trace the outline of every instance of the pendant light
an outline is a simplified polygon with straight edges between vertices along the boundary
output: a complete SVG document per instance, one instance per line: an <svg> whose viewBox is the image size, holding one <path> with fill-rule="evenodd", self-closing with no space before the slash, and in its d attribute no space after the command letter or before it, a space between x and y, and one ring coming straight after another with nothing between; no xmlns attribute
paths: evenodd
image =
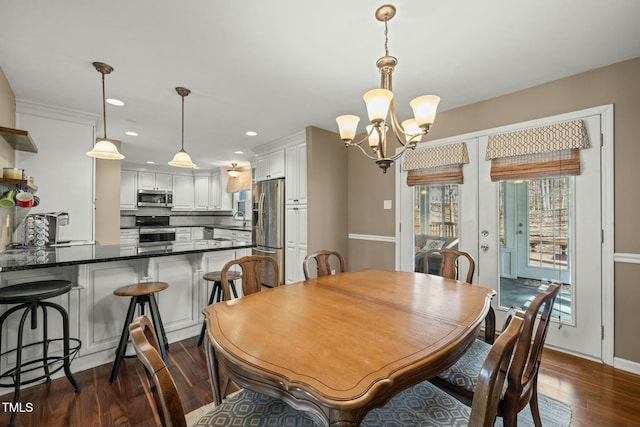
<svg viewBox="0 0 640 427"><path fill-rule="evenodd" d="M184 149L184 98L190 94L190 90L186 88L182 87L176 87L175 89L178 94L182 97L182 141L181 150L177 152L172 160L168 162L169 165L177 167L190 168L195 168L196 166L192 161L189 155Z"/></svg>
<svg viewBox="0 0 640 427"><path fill-rule="evenodd" d="M116 146L107 137L106 126L106 107L105 84L105 74L109 74L113 71L113 67L101 62L93 62L93 65L98 72L102 74L102 90L103 112L104 138L98 138L97 141L92 150L86 153L88 156L100 159L117 160L125 158L118 150Z"/></svg>

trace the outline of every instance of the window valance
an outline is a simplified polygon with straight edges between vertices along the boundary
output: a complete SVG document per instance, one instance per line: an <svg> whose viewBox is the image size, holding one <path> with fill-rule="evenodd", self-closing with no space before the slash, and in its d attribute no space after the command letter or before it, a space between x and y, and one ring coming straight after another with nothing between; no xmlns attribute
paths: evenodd
<svg viewBox="0 0 640 427"><path fill-rule="evenodd" d="M463 164L469 163L468 151L465 142L459 142L459 143L444 145L406 152L403 168L408 171L407 180L407 185L411 186L440 183L463 183L463 177L462 168Z"/></svg>
<svg viewBox="0 0 640 427"><path fill-rule="evenodd" d="M582 120L571 121L499 134L490 135L485 159L491 160L491 181L515 179L526 179L557 176L571 176L580 174L580 159L579 150L590 146L585 126Z"/></svg>
<svg viewBox="0 0 640 427"><path fill-rule="evenodd" d="M251 190L251 170L243 171L236 177L230 177L228 178L226 191L229 193L237 192L243 190Z"/></svg>

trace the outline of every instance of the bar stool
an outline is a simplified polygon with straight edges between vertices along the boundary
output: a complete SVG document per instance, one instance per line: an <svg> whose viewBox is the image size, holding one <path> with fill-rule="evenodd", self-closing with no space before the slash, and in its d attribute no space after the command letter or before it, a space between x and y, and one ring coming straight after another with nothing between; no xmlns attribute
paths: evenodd
<svg viewBox="0 0 640 427"><path fill-rule="evenodd" d="M136 355L127 356L125 355L127 344L129 340L129 325L133 320L136 306L139 306L139 315L144 315L145 304L149 303L150 312L155 330L159 332L158 337L163 360L168 366L168 361L166 352L169 348L166 335L154 294L168 288L168 284L164 282L142 282L124 286L113 291L114 295L118 296L131 297L129 306L119 344L116 350L116 357L112 369L110 378L110 382L114 382L117 378L122 359L126 357L136 357Z"/></svg>
<svg viewBox="0 0 640 427"><path fill-rule="evenodd" d="M14 387L13 407L15 408L20 396L20 386L33 383L46 378L47 383L51 381L51 375L62 369L77 394L80 389L70 370L70 363L80 349L81 343L78 339L70 338L69 319L66 311L61 305L43 300L68 293L72 287L71 281L62 280L44 280L13 285L8 287L0 288L0 304L17 304L4 312L0 318L0 331L5 321L12 314L23 309L18 328L17 346L4 352L0 356L4 356L10 353L15 353L15 366L0 374L0 387ZM26 321L30 316L30 329L35 330L38 326L38 307L42 312L42 340L27 344L23 343L23 333ZM48 333L48 320L47 309L53 309L59 313L62 320L62 338L49 338ZM34 360L22 361L22 353L24 349L42 345L42 357ZM60 341L64 344L62 354L53 355L49 354L50 343ZM11 410L10 426L14 426L16 411ZM43 374L36 377L25 375L43 369ZM11 383L1 381L9 377L13 378ZM0 348L2 336L0 332ZM59 366L55 365L61 362Z"/></svg>
<svg viewBox="0 0 640 427"><path fill-rule="evenodd" d="M220 302L225 300L224 290L222 286L221 275L221 271L207 272L202 278L207 281L213 281L214 283L208 303L209 306L215 302ZM238 297L235 287L234 280L241 279L243 275L239 272L235 271L229 271L227 274L229 284L235 298ZM200 346L202 345L206 328L206 322L203 321L202 327L197 345Z"/></svg>

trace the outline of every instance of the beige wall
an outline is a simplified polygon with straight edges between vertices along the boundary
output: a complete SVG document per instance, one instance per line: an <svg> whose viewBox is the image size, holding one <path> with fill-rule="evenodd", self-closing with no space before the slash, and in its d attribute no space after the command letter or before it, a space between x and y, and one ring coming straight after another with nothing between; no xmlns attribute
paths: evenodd
<svg viewBox="0 0 640 427"><path fill-rule="evenodd" d="M428 140L438 139L607 104L614 104L615 155L614 159L615 195L615 252L640 254L640 231L637 226L637 213L640 209L640 194L637 189L637 184L640 180L640 168L638 162L640 151L637 122L640 117L640 57L630 60L477 103L439 113ZM638 285L639 266L615 264L615 356L640 363L640 347L636 328L639 323L640 289ZM385 184L380 190L376 186L381 175L375 165L364 166L362 159L355 160L351 157L363 155L354 152L349 158L350 176L350 181L349 196L350 233L379 234L380 227L373 218L380 213L375 202L368 203L364 194L368 188L372 198L379 199L387 197L389 187ZM393 175L385 176L392 186ZM393 249L386 254L393 258Z"/></svg>
<svg viewBox="0 0 640 427"><path fill-rule="evenodd" d="M308 213L307 219L308 241L308 253L321 249L336 250L343 255L348 268L349 264L347 234L348 201L347 196L347 154L339 137L336 133L310 126L306 129L307 151L307 185L308 199L307 203Z"/></svg>
<svg viewBox="0 0 640 427"><path fill-rule="evenodd" d="M116 244L120 244L120 197L121 175L121 161L117 160L110 160L96 159L96 177L95 192L96 196L95 207L95 231L96 241L103 245ZM117 147L120 152L121 146L120 141L112 140Z"/></svg>
<svg viewBox="0 0 640 427"><path fill-rule="evenodd" d="M15 126L16 106L15 97L9 85L9 83L1 67L0 70L0 126L14 128ZM0 209L0 252L12 241L13 220L13 209ZM14 150L0 136L0 168L15 166L15 161ZM3 192L5 188L0 187Z"/></svg>

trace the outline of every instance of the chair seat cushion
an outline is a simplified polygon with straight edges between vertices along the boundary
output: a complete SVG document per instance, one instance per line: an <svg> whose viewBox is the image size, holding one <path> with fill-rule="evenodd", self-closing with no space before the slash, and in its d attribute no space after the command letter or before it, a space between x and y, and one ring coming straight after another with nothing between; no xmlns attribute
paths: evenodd
<svg viewBox="0 0 640 427"><path fill-rule="evenodd" d="M473 392L475 391L477 378L491 348L486 342L476 339L469 349L453 366L441 373L438 377L439 378L459 388Z"/></svg>
<svg viewBox="0 0 640 427"><path fill-rule="evenodd" d="M223 401L212 410L204 415L191 426L196 427L223 426L299 426L320 427L310 415L302 411L298 411L282 401L247 389L243 389L226 397Z"/></svg>
<svg viewBox="0 0 640 427"><path fill-rule="evenodd" d="M384 407L374 409L368 413L361 424L362 427L383 427L430 426L450 426L455 427L468 425L471 409L456 399L427 381L424 381L394 396Z"/></svg>

